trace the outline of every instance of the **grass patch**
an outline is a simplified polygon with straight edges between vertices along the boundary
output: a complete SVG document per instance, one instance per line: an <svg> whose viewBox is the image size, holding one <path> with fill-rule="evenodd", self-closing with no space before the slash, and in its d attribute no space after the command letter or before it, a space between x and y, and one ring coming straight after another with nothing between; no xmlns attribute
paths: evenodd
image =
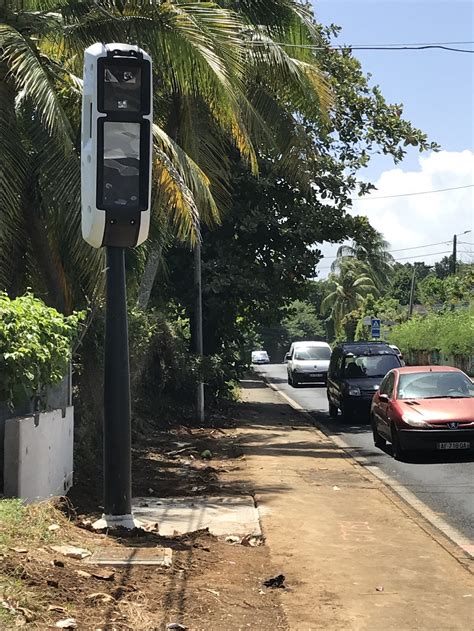
<svg viewBox="0 0 474 631"><path fill-rule="evenodd" d="M5 499L0 501L0 550L14 546L25 545L33 543L46 544L53 540L57 540L53 533L47 528L52 524L66 521L64 517L54 506L52 502L46 501L34 504L24 505L20 499Z"/></svg>

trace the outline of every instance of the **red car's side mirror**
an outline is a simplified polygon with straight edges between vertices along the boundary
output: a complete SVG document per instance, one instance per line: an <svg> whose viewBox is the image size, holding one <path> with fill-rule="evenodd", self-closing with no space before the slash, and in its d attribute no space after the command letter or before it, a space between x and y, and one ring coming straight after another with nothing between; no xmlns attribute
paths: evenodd
<svg viewBox="0 0 474 631"><path fill-rule="evenodd" d="M379 394L379 399L380 401L388 403L390 399L389 400L389 395L384 393L380 393L382 394Z"/></svg>

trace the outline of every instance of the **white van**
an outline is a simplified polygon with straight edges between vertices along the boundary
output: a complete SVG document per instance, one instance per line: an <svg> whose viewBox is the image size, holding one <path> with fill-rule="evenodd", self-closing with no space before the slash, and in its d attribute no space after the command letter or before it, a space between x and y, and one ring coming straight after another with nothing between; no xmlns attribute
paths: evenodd
<svg viewBox="0 0 474 631"><path fill-rule="evenodd" d="M295 388L304 383L326 383L330 357L332 352L329 344L321 341L299 341L291 344L290 349L285 358L287 361L288 383Z"/></svg>

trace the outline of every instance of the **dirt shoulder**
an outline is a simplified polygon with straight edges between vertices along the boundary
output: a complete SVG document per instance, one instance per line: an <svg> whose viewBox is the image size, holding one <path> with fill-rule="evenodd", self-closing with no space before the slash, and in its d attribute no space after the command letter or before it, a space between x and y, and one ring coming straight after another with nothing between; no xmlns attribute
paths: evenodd
<svg viewBox="0 0 474 631"><path fill-rule="evenodd" d="M290 589L282 592L282 600L290 629L413 630L463 630L474 627L474 576L399 505L390 499L379 481L364 474L362 468L319 431L305 421L305 417L283 402L282 398L258 379L243 381L243 405L240 412L245 422L240 423L240 443L246 457L246 473L255 490L255 495L262 518L262 525L272 562L285 576Z"/></svg>
<svg viewBox="0 0 474 631"><path fill-rule="evenodd" d="M69 499L58 506L50 502L24 507L18 502L0 501L0 629L12 629L18 626L41 629L54 628L55 624L72 618L71 628L85 630L163 630L173 623L194 630L259 628L265 631L288 628L276 590L266 588L262 583L275 574L265 545L255 547L229 543L204 531L182 536L164 537L155 532L127 531L102 533L92 532L89 524L101 515L101 477L98 471L89 470L77 481ZM154 432L135 440L133 450L133 496L172 497L183 496L252 495L245 471L245 459L238 444L238 432L231 418L215 418L204 428L179 426L165 432ZM172 549L172 567L100 568L55 552L51 546L70 544L90 552L119 549L123 547L167 547Z"/></svg>

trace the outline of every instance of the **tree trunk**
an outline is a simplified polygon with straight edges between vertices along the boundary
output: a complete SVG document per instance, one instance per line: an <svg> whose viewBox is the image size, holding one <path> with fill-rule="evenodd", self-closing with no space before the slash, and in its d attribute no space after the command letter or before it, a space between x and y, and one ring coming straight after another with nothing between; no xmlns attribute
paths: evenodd
<svg viewBox="0 0 474 631"><path fill-rule="evenodd" d="M65 313L66 309L66 299L64 283L61 282L61 271L64 278L64 273L57 254L54 250L49 238L46 226L39 213L39 205L34 195L34 182L29 182L24 197L24 212L26 227L34 257L37 264L37 268L44 283L48 296L48 303L61 313Z"/></svg>
<svg viewBox="0 0 474 631"><path fill-rule="evenodd" d="M148 256L146 264L140 283L137 300L137 307L142 310L146 310L148 305L154 283L162 255L163 246L160 243L151 247Z"/></svg>

